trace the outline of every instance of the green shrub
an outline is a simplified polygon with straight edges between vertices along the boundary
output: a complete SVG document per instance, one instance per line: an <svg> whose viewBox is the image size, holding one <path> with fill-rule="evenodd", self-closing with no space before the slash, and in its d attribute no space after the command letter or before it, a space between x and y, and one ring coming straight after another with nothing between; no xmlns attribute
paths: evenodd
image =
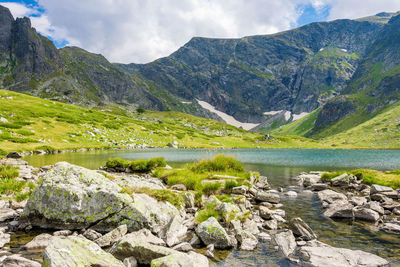
<svg viewBox="0 0 400 267"><path fill-rule="evenodd" d="M207 195L215 194L222 186L222 184L220 183L207 183L202 185L202 192Z"/></svg>
<svg viewBox="0 0 400 267"><path fill-rule="evenodd" d="M1 149L0 150L0 157L3 156L7 155L8 154L5 150Z"/></svg>
<svg viewBox="0 0 400 267"><path fill-rule="evenodd" d="M126 160L119 158L112 158L114 159L109 159L106 163L106 167L109 168L113 169L118 168L127 168L129 166L129 162Z"/></svg>
<svg viewBox="0 0 400 267"><path fill-rule="evenodd" d="M229 192L235 187L240 186L240 184L236 181L232 180L228 180L226 181L225 182L225 187L224 185L225 190Z"/></svg>
<svg viewBox="0 0 400 267"><path fill-rule="evenodd" d="M136 193L141 194L139 193L143 193L148 195L158 200L158 201L162 201L164 202L166 201L170 203L179 209L184 205L183 197L179 194L173 192L167 189L153 189L143 188L131 187L127 187L122 190L123 193L126 193L132 196Z"/></svg>
<svg viewBox="0 0 400 267"><path fill-rule="evenodd" d="M139 107L140 108L137 108L136 112L137 110L137 113L141 114L145 113L145 110L143 108Z"/></svg>
<svg viewBox="0 0 400 267"><path fill-rule="evenodd" d="M19 176L18 168L17 167L9 166L0 166L0 179L11 179L15 178Z"/></svg>
<svg viewBox="0 0 400 267"><path fill-rule="evenodd" d="M148 160L147 165L147 167L151 170L160 167L165 167L167 164L164 158L162 157L155 157L157 158L152 158Z"/></svg>
<svg viewBox="0 0 400 267"><path fill-rule="evenodd" d="M22 201L28 199L31 193L29 192L25 192L27 193L20 193L15 195L15 198L17 202L21 202Z"/></svg>
<svg viewBox="0 0 400 267"><path fill-rule="evenodd" d="M244 168L243 164L236 159L232 157L224 155L220 154L222 155L218 155L212 159L206 159L199 161L201 162L196 163L191 166L191 170L194 172L200 173L205 172L225 172L229 171L238 172L245 172L245 168Z"/></svg>
<svg viewBox="0 0 400 267"><path fill-rule="evenodd" d="M148 164L148 160L141 159L137 159L139 160L131 161L129 164L129 168L134 172L147 172L149 171Z"/></svg>
<svg viewBox="0 0 400 267"><path fill-rule="evenodd" d="M205 208L199 211L198 214L195 219L198 223L200 223L207 220L207 219L211 217L215 217L218 221L220 215L219 214L219 213L216 209L215 211L216 205L215 203L208 203Z"/></svg>

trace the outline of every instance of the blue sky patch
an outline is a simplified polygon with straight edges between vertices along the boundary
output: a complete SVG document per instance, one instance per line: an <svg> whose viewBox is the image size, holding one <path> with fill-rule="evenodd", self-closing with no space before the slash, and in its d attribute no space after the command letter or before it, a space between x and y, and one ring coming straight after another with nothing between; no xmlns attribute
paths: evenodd
<svg viewBox="0 0 400 267"><path fill-rule="evenodd" d="M326 21L328 18L330 11L331 7L329 5L322 7L317 10L315 9L313 5L309 4L305 5L299 5L297 9L301 14L300 16L297 20L297 27L302 26L313 22Z"/></svg>

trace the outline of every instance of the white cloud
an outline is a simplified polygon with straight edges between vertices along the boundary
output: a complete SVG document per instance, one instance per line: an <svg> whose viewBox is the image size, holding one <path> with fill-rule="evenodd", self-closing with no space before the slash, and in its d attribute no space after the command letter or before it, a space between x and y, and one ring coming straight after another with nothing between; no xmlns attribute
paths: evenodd
<svg viewBox="0 0 400 267"><path fill-rule="evenodd" d="M14 18L19 17L29 16L31 15L38 14L38 12L34 9L28 7L22 4L17 3L13 2L2 2L1 5L7 7L11 12L14 17Z"/></svg>
<svg viewBox="0 0 400 267"><path fill-rule="evenodd" d="M299 15L296 11L297 4L307 0L256 0L252 1L240 0L146 0L71 0L67 1L55 0L39 0L39 4L44 7L52 26L63 30L67 40L71 43L71 39L78 40L82 47L92 52L104 54L112 62L147 62L172 53L194 36L229 38L240 37L248 35L273 33L288 29L295 24Z"/></svg>
<svg viewBox="0 0 400 267"><path fill-rule="evenodd" d="M330 5L331 7L329 19L338 19L347 18L352 19L364 17L374 15L381 12L396 12L400 10L400 1L398 0L343 0L315 0L321 2L325 5Z"/></svg>

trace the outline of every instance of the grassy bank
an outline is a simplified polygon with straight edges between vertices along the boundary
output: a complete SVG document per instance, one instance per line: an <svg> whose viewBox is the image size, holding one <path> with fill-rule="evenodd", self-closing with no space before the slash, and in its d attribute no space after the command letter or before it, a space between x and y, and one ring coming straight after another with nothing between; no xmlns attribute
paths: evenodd
<svg viewBox="0 0 400 267"><path fill-rule="evenodd" d="M272 140L264 140L263 135L259 133L250 132L216 121L200 118L190 115L176 112L134 111L128 111L118 106L111 106L90 109L42 99L27 95L4 90L0 90L0 116L2 120L0 124L0 154L13 151L55 150L85 148L100 148L149 146L164 147L169 143L177 142L179 147L201 148L264 147L321 147L321 144L302 137L277 137Z"/></svg>

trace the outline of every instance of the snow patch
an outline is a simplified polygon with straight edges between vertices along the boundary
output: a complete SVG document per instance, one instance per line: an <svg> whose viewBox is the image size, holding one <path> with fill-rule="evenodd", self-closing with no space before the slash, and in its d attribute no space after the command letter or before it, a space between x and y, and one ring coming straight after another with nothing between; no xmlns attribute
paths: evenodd
<svg viewBox="0 0 400 267"><path fill-rule="evenodd" d="M249 123L245 123L237 121L234 117L227 114L223 112L217 110L210 104L204 101L198 100L197 101L201 107L217 115L228 124L229 124L236 127L241 127L246 130L250 130L250 129L254 128L260 124Z"/></svg>
<svg viewBox="0 0 400 267"><path fill-rule="evenodd" d="M347 53L349 51L345 49L340 49L344 52Z"/></svg>
<svg viewBox="0 0 400 267"><path fill-rule="evenodd" d="M284 114L285 120L288 121L289 120L291 116L291 112L290 111L286 111Z"/></svg>
<svg viewBox="0 0 400 267"><path fill-rule="evenodd" d="M181 101L182 104L192 104L192 102L190 101Z"/></svg>
<svg viewBox="0 0 400 267"><path fill-rule="evenodd" d="M308 115L309 114L311 113L303 112L299 114L293 114L293 121L299 120L300 119Z"/></svg>
<svg viewBox="0 0 400 267"><path fill-rule="evenodd" d="M276 111L270 111L262 113L265 115L275 115L280 113L284 111L282 110L278 110Z"/></svg>

